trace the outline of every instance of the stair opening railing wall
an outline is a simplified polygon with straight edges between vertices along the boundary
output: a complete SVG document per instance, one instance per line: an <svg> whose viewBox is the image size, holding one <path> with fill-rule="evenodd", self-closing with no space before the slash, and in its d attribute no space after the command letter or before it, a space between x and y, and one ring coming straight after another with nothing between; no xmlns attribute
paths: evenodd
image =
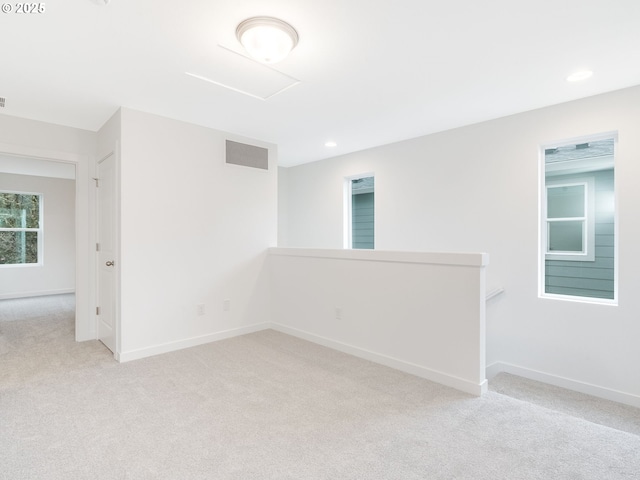
<svg viewBox="0 0 640 480"><path fill-rule="evenodd" d="M487 387L485 372L485 269L489 256L482 253L450 253L272 248L269 252L273 323L278 330L441 383L477 395L483 394Z"/></svg>

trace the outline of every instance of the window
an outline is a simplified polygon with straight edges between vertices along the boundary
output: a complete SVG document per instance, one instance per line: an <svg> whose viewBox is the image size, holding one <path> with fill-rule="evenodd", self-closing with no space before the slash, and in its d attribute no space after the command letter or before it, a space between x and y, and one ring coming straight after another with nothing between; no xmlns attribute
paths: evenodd
<svg viewBox="0 0 640 480"><path fill-rule="evenodd" d="M41 195L24 193L8 192L0 192L0 265L14 265L37 264L41 263L42 239L42 206Z"/></svg>
<svg viewBox="0 0 640 480"><path fill-rule="evenodd" d="M374 249L375 243L375 207L374 176L371 174L345 178L345 248L362 249Z"/></svg>
<svg viewBox="0 0 640 480"><path fill-rule="evenodd" d="M594 215L594 177L584 178L571 178L563 180L556 180L548 179L546 183L546 204L547 240L546 259L573 261L593 261L595 256Z"/></svg>
<svg viewBox="0 0 640 480"><path fill-rule="evenodd" d="M607 303L615 303L617 290L616 279L616 244L614 162L615 135L605 135L545 148L541 156L543 177L541 196L540 254L541 262L541 296Z"/></svg>

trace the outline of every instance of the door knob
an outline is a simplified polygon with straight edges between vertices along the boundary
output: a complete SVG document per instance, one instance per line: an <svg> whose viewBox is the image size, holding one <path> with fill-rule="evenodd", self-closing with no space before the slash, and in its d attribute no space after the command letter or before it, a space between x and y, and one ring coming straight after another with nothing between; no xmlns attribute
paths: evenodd
<svg viewBox="0 0 640 480"><path fill-rule="evenodd" d="M104 264L109 267L114 266L114 261L108 261Z"/></svg>

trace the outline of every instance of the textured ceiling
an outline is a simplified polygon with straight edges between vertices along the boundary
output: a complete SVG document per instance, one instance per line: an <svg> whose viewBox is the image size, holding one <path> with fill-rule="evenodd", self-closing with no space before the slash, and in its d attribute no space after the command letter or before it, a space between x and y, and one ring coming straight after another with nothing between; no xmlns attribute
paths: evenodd
<svg viewBox="0 0 640 480"><path fill-rule="evenodd" d="M1 47L0 96L7 98L3 113L96 131L121 105L278 144L280 165L294 165L600 93L640 84L640 3L636 0L537 0L533 3L509 0L465 1L397 0L273 0L181 0L113 0L106 6L102 0L44 1L45 12L32 14L0 13L0 43ZM259 15L276 16L294 25L301 40L288 59L275 65L276 72L248 63L232 51L241 52L233 32L243 19ZM567 83L566 76L584 67L594 71L593 77L583 83ZM185 73L242 86L254 97L191 75ZM328 139L337 142L337 148L324 147Z"/></svg>

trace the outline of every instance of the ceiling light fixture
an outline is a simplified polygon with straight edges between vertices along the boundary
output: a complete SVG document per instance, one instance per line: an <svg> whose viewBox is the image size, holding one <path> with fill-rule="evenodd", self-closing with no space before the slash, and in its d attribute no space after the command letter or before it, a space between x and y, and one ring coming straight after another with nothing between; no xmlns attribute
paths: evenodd
<svg viewBox="0 0 640 480"><path fill-rule="evenodd" d="M298 33L292 26L285 22L276 18L270 17L252 17L241 22L236 29L236 36L251 57L263 63L272 64L284 59L297 44L299 39Z"/></svg>
<svg viewBox="0 0 640 480"><path fill-rule="evenodd" d="M589 70L585 70L583 71L579 71L572 74L568 76L566 80L569 82L576 82L588 79L589 78L593 75L593 72Z"/></svg>
<svg viewBox="0 0 640 480"><path fill-rule="evenodd" d="M329 141L325 143L325 146L328 147L333 148L331 147L336 147L337 145L337 143L333 141Z"/></svg>

